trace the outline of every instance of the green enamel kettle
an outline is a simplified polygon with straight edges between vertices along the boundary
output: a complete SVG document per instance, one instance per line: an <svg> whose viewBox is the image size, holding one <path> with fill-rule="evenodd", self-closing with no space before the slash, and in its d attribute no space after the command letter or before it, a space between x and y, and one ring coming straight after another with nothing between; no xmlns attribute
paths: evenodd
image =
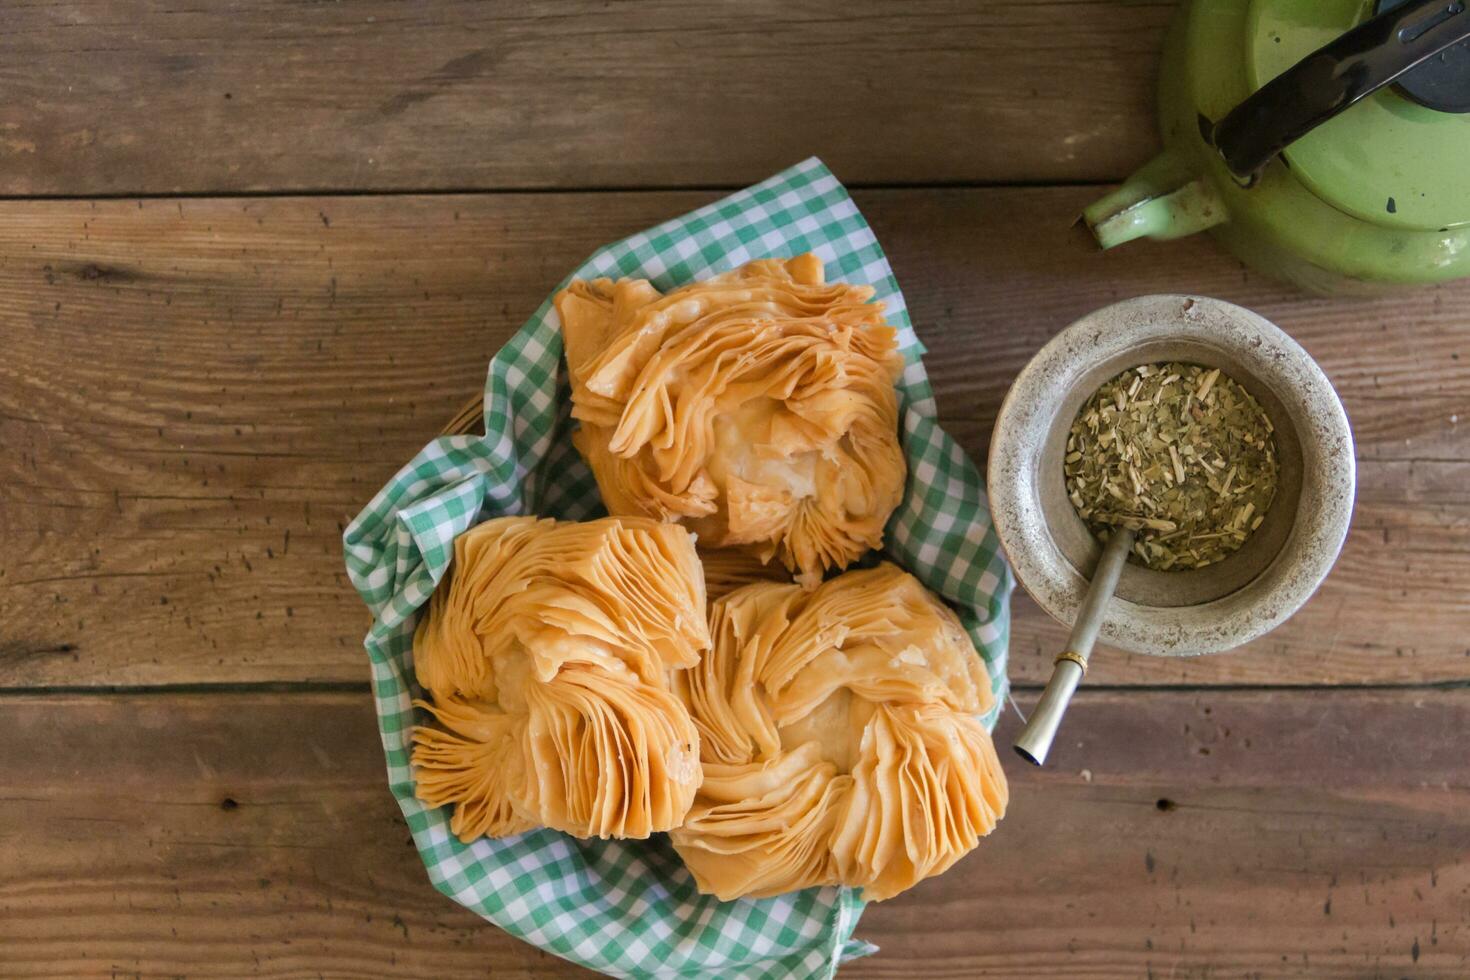
<svg viewBox="0 0 1470 980"><path fill-rule="evenodd" d="M1172 239L1206 229L1248 265L1317 292L1373 292L1394 284L1430 283L1470 275L1470 11L1465 0L1194 0L1177 15L1167 37L1160 77L1160 125L1166 149L1117 190L1085 209L1084 220L1104 249L1138 238Z"/></svg>

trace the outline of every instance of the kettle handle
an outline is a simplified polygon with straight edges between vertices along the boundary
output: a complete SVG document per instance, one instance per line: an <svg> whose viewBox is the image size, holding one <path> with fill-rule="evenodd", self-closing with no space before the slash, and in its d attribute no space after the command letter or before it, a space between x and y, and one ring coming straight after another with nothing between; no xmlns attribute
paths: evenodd
<svg viewBox="0 0 1470 980"><path fill-rule="evenodd" d="M1465 0L1414 0L1378 14L1332 41L1267 83L1214 124L1201 114L1199 121L1203 138L1217 149L1231 173L1243 183L1252 184L1266 165L1289 144L1424 61L1470 36L1470 9Z"/></svg>

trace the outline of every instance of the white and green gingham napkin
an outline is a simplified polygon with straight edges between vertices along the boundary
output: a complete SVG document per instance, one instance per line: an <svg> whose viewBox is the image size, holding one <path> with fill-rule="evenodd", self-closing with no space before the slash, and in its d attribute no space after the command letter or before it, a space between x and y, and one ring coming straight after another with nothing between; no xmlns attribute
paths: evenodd
<svg viewBox="0 0 1470 980"><path fill-rule="evenodd" d="M723 902L701 894L662 834L651 841L580 841L546 829L463 845L450 833L448 808L428 808L414 797L409 738L415 720L411 641L418 611L448 568L456 535L486 518L525 513L581 520L603 515L594 480L568 439L570 402L557 317L549 297L490 363L484 402L485 436L444 436L431 442L382 489L344 532L347 572L375 616L365 642L390 782L435 888L509 932L559 956L612 975L629 977L812 978L833 976L838 963L875 950L852 935L864 903L852 888L817 888L770 899ZM1004 699L1010 577L992 527L979 472L957 444L936 425L934 403L904 300L876 238L844 188L815 157L743 191L600 250L567 278L644 277L664 290L761 258L814 252L825 261L828 279L871 284L896 328L907 365L901 380L903 444L910 468L905 500L888 524L886 552L956 607L987 664L999 705Z"/></svg>

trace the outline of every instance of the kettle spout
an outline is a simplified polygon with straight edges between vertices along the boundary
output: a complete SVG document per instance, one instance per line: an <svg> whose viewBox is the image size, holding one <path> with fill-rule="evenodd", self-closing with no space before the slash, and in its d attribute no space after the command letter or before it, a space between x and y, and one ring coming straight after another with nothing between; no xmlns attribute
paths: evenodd
<svg viewBox="0 0 1470 980"><path fill-rule="evenodd" d="M1087 207L1082 217L1102 248L1106 249L1142 237L1165 240L1183 237L1226 221L1229 215L1215 190L1204 178L1194 177L1166 152L1144 166L1119 188Z"/></svg>

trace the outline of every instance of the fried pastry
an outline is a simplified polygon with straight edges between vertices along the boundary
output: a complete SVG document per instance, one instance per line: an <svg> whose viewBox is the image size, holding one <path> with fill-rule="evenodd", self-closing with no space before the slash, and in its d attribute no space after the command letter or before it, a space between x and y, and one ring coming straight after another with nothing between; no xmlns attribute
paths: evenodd
<svg viewBox="0 0 1470 980"><path fill-rule="evenodd" d="M589 463L610 513L684 523L709 547L746 546L764 562L777 560L808 586L882 544L884 524L901 499L907 469L898 439L898 403L894 384L903 367L894 331L868 286L824 282L822 262L808 253L790 260L764 259L663 295L646 280L576 280L555 296L571 380L576 446Z"/></svg>
<svg viewBox="0 0 1470 980"><path fill-rule="evenodd" d="M889 563L874 569L846 572L809 591L795 585L752 583L714 602L711 612L712 649L695 669L680 673L674 683L699 732L704 779L688 817L671 838L702 891L722 898L763 897L821 884L860 886L866 899L885 899L945 870L990 832L1004 813L1009 791L990 736L976 717L994 705L988 676L957 616L910 575Z"/></svg>
<svg viewBox="0 0 1470 980"><path fill-rule="evenodd" d="M454 804L451 830L464 841L547 826L580 837L643 838L681 823L700 779L696 730L683 703L670 692L671 677L694 666L709 643L702 572L690 534L678 526L637 518L610 518L583 524L516 516L479 524L456 539L452 573L435 592L414 636L415 675L433 701L417 701L438 723L415 728L413 757L418 797L431 805Z"/></svg>
<svg viewBox="0 0 1470 980"><path fill-rule="evenodd" d="M701 548L697 550L703 568L707 597L711 602L741 587L757 582L778 582L788 585L792 580L791 575L778 564L767 564L746 550L735 548L709 549Z"/></svg>

